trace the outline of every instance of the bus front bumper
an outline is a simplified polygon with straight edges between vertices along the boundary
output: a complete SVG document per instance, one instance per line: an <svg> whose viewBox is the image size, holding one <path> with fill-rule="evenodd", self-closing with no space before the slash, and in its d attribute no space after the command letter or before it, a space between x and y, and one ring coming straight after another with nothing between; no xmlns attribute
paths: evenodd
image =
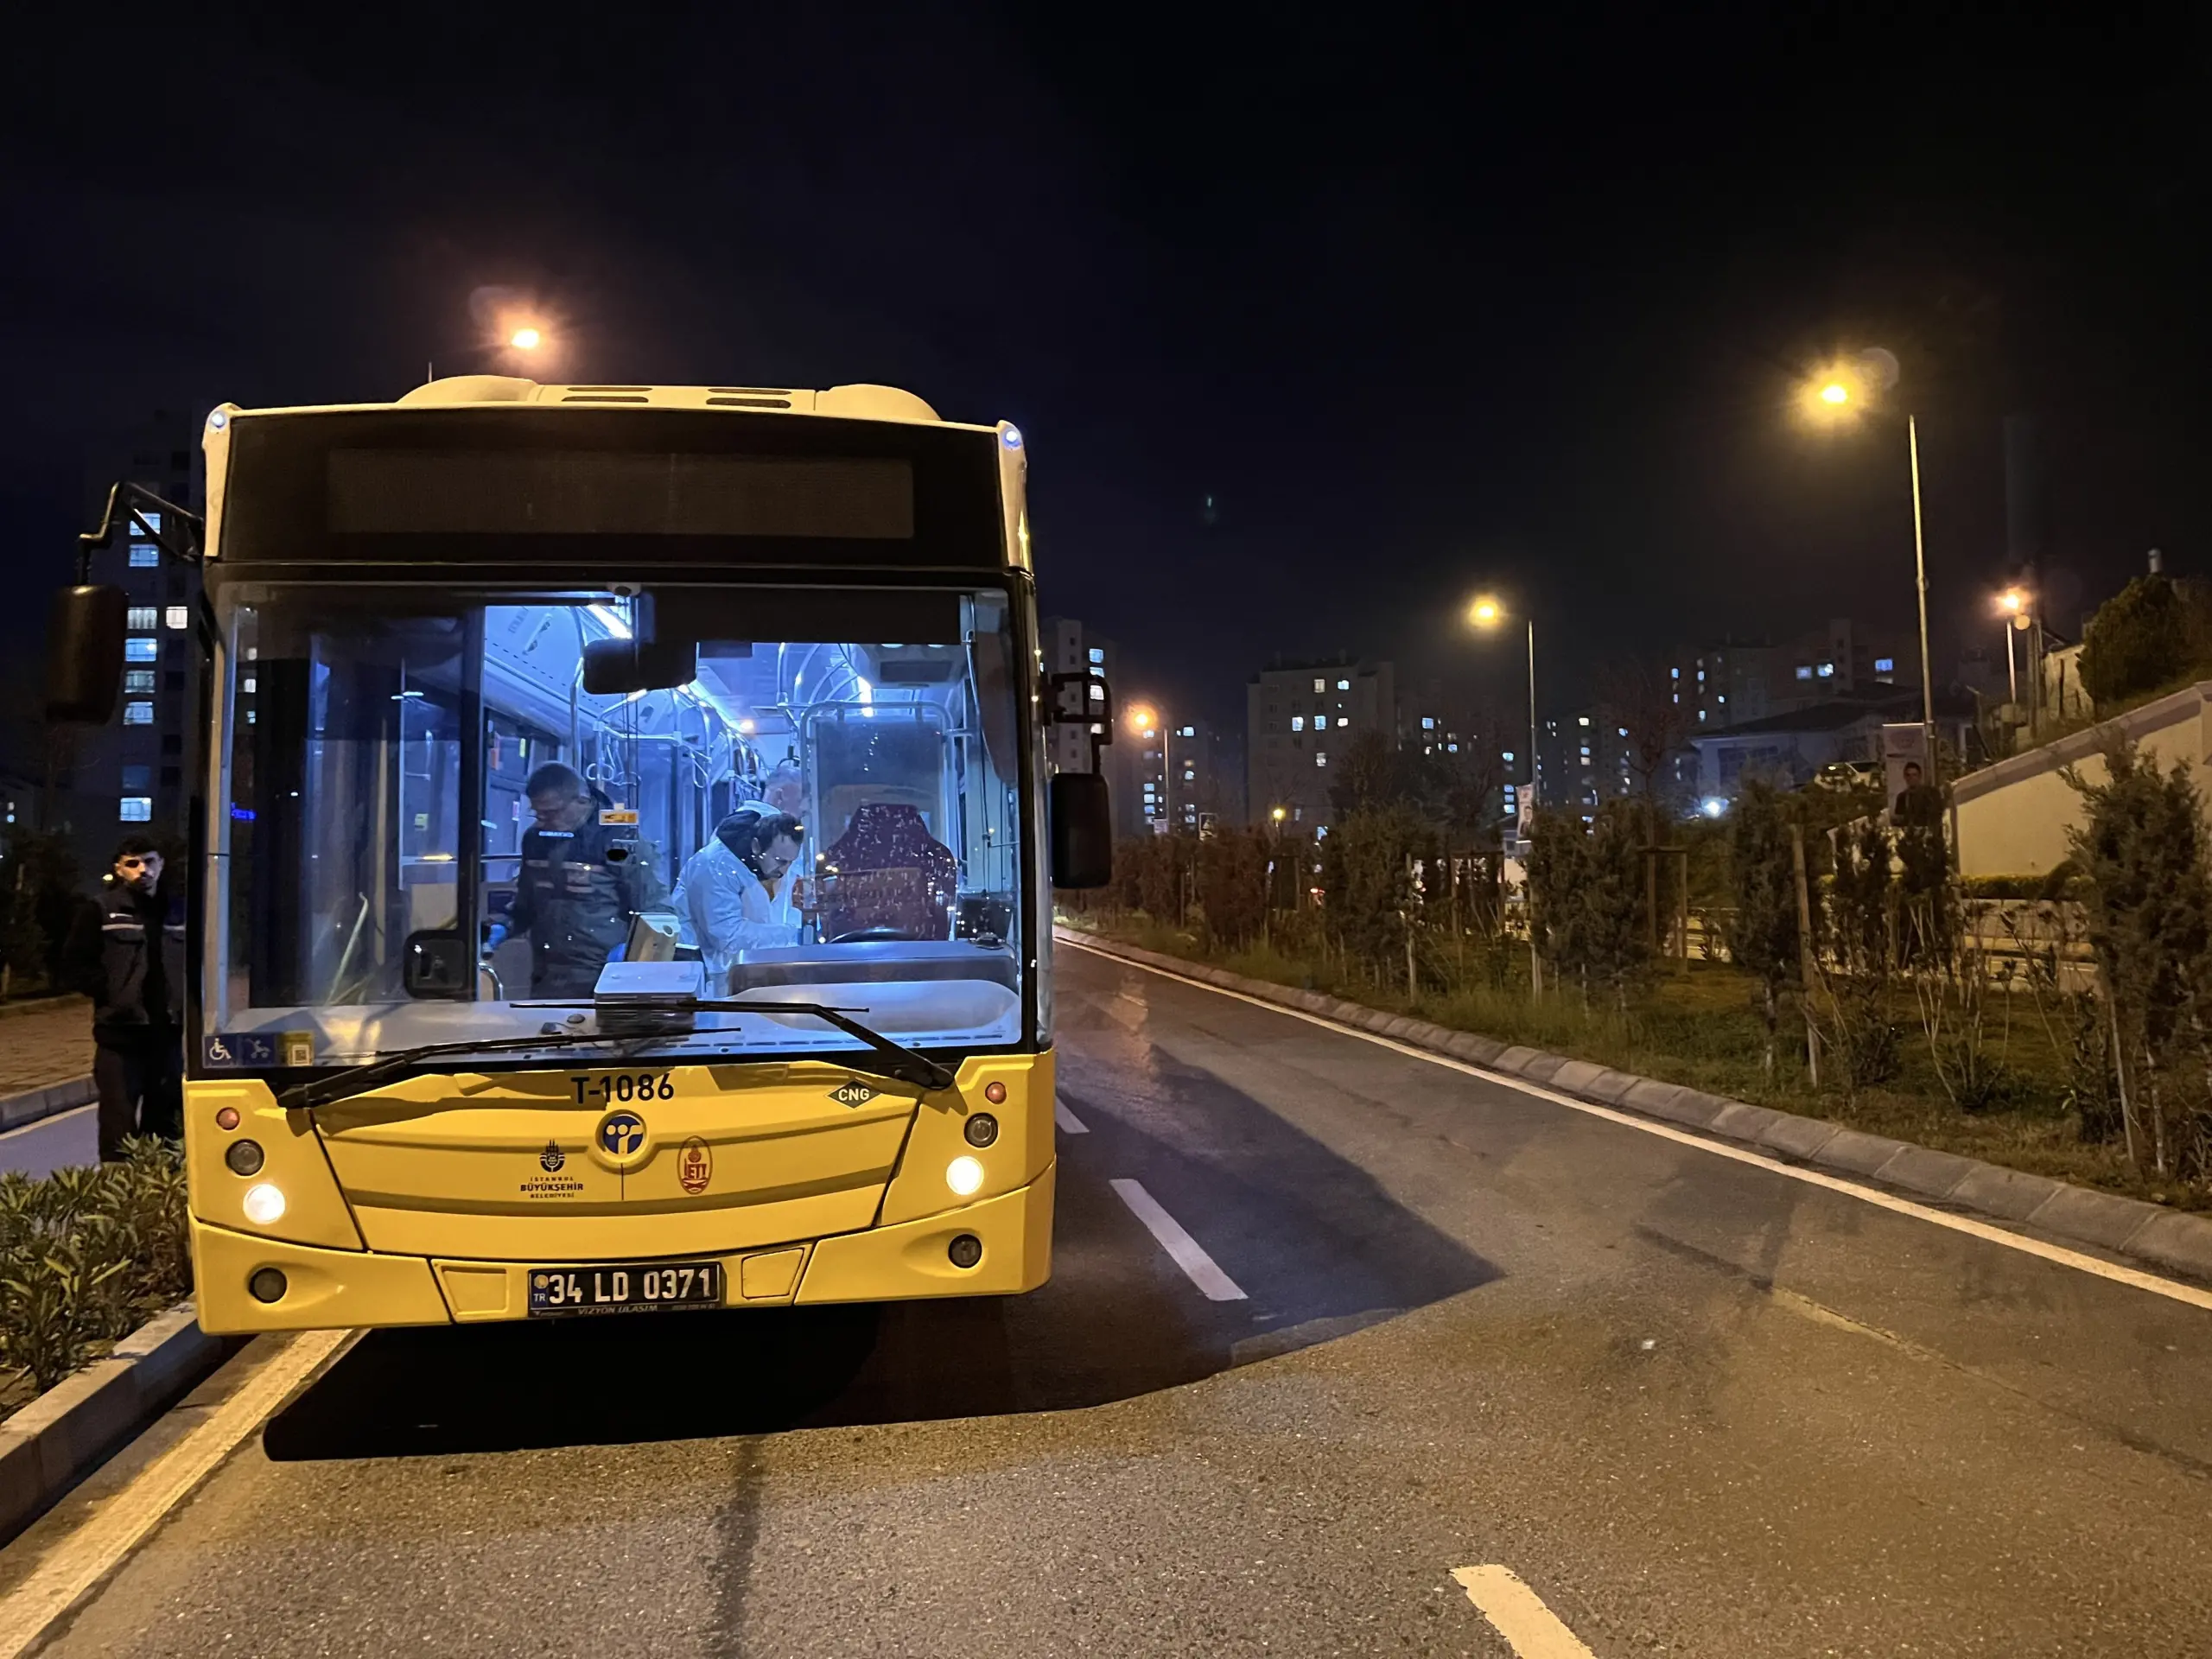
<svg viewBox="0 0 2212 1659"><path fill-rule="evenodd" d="M485 1262L328 1249L260 1237L193 1218L190 1224L200 1323L211 1334L246 1334L273 1331L364 1328L518 1319L528 1317L527 1276L533 1268L598 1263ZM1048 1164L1040 1177L1025 1187L949 1211L887 1226L720 1255L727 1306L895 1300L1020 1293L1039 1287L1049 1274L1056 1164ZM955 1242L966 1237L981 1244L981 1256L965 1268L956 1264Z"/></svg>

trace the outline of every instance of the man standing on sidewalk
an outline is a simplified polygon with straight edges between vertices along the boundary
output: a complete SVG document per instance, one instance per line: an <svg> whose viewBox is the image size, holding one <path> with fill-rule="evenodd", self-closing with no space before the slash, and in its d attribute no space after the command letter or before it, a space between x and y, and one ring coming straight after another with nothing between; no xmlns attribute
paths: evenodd
<svg viewBox="0 0 2212 1659"><path fill-rule="evenodd" d="M184 929L181 914L160 891L163 860L153 841L133 835L121 841L97 906L88 908L71 938L67 956L73 981L94 1002L95 1080L99 1093L99 1145L103 1161L120 1159L124 1139L136 1134L181 1137L181 1045L184 984Z"/></svg>

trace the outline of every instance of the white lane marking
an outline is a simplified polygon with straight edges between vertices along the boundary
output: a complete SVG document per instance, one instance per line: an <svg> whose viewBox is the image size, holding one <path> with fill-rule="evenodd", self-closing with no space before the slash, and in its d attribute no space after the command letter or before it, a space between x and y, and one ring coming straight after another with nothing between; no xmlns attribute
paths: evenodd
<svg viewBox="0 0 2212 1659"><path fill-rule="evenodd" d="M110 1573L310 1375L355 1334L349 1331L302 1332L267 1361L207 1418L150 1465L43 1560L0 1605L0 1659L15 1659L41 1638L54 1622Z"/></svg>
<svg viewBox="0 0 2212 1659"><path fill-rule="evenodd" d="M2212 1311L2212 1291L2109 1262L1971 1217L1947 1211L1817 1170L1785 1163L1761 1154L1566 1095L1535 1084L1424 1050L1342 1023L1125 958L1060 935L1061 942L1127 968L1149 973L1385 1048L1406 1056L1514 1090L1583 1114L1851 1197L1881 1208L2194 1306Z"/></svg>
<svg viewBox="0 0 2212 1659"><path fill-rule="evenodd" d="M1164 1249L1208 1299L1217 1302L1248 1300L1246 1293L1231 1280L1188 1232L1167 1213L1136 1179L1115 1178L1109 1184Z"/></svg>
<svg viewBox="0 0 2212 1659"><path fill-rule="evenodd" d="M1491 1564L1453 1568L1452 1577L1463 1587L1468 1598L1521 1659L1595 1659L1591 1650L1554 1615L1529 1586L1505 1566Z"/></svg>
<svg viewBox="0 0 2212 1659"><path fill-rule="evenodd" d="M84 1115L96 1110L97 1103L90 1103L84 1105L41 1117L0 1133L0 1142L37 1131L54 1128Z"/></svg>
<svg viewBox="0 0 2212 1659"><path fill-rule="evenodd" d="M1056 1122L1061 1132L1071 1135L1088 1134L1088 1128L1056 1096L1055 1103Z"/></svg>

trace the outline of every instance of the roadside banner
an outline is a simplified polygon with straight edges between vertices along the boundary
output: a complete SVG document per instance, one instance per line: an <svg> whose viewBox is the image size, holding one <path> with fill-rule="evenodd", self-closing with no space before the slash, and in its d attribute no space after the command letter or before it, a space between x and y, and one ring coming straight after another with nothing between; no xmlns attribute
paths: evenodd
<svg viewBox="0 0 2212 1659"><path fill-rule="evenodd" d="M1926 726L1917 722L1885 724L1880 728L1887 821L1892 827L1931 826L1941 823L1942 798L1933 779Z"/></svg>

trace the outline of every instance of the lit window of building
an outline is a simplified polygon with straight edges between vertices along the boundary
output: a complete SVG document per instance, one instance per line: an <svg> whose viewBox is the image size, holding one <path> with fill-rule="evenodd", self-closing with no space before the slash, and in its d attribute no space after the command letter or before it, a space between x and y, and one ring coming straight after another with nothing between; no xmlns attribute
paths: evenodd
<svg viewBox="0 0 2212 1659"><path fill-rule="evenodd" d="M1456 742L1447 743L1447 752L1455 754L1459 752L1459 745Z"/></svg>
<svg viewBox="0 0 2212 1659"><path fill-rule="evenodd" d="M1821 678L1832 677L1834 673L1834 664L1831 662L1826 662L1820 664L1817 671L1818 677Z"/></svg>
<svg viewBox="0 0 2212 1659"><path fill-rule="evenodd" d="M1801 681L1809 681L1813 677L1813 671L1809 665L1800 664L1796 666L1795 672L1796 678Z"/></svg>
<svg viewBox="0 0 2212 1659"><path fill-rule="evenodd" d="M126 612L126 626L131 630L149 631L156 626L157 607L149 606L130 607Z"/></svg>
<svg viewBox="0 0 2212 1659"><path fill-rule="evenodd" d="M1578 724L1582 727L1589 727L1592 722L1589 716L1580 716L1578 720Z"/></svg>
<svg viewBox="0 0 2212 1659"><path fill-rule="evenodd" d="M157 642L151 637L132 637L126 639L124 654L126 662L136 663L153 663L158 659Z"/></svg>
<svg viewBox="0 0 2212 1659"><path fill-rule="evenodd" d="M1325 752L1317 751L1315 754L1315 765L1317 768L1326 767L1326 755Z"/></svg>
<svg viewBox="0 0 2212 1659"><path fill-rule="evenodd" d="M124 689L127 692L152 693L156 689L156 673L153 669L135 668L125 670Z"/></svg>
<svg viewBox="0 0 2212 1659"><path fill-rule="evenodd" d="M127 700L124 705L123 721L126 725L151 725L153 721L153 705L149 700Z"/></svg>
<svg viewBox="0 0 2212 1659"><path fill-rule="evenodd" d="M1423 716L1421 722L1423 730L1433 731L1436 722L1433 717Z"/></svg>
<svg viewBox="0 0 2212 1659"><path fill-rule="evenodd" d="M1291 728L1294 732L1303 732L1305 726L1305 721L1303 715L1293 715L1290 721Z"/></svg>
<svg viewBox="0 0 2212 1659"><path fill-rule="evenodd" d="M124 822L142 823L151 822L153 804L149 796L124 796L120 798L119 820Z"/></svg>
<svg viewBox="0 0 2212 1659"><path fill-rule="evenodd" d="M1326 690L1326 682L1320 678L1316 678L1313 682L1313 690L1317 693L1324 693Z"/></svg>
<svg viewBox="0 0 2212 1659"><path fill-rule="evenodd" d="M1103 648L1092 647L1087 650L1087 658L1090 664L1095 666L1103 666L1104 660L1104 652Z"/></svg>
<svg viewBox="0 0 2212 1659"><path fill-rule="evenodd" d="M1329 717L1325 715L1315 715L1314 719L1314 728L1317 731L1327 729L1329 723Z"/></svg>
<svg viewBox="0 0 2212 1659"><path fill-rule="evenodd" d="M136 569L158 568L161 561L159 548L153 543L135 542L130 544L128 561L130 567Z"/></svg>
<svg viewBox="0 0 2212 1659"><path fill-rule="evenodd" d="M1894 671L1894 658L1884 657L1875 659L1873 666L1876 673L1889 673Z"/></svg>
<svg viewBox="0 0 2212 1659"><path fill-rule="evenodd" d="M1337 690L1341 691L1348 691L1351 688L1349 679L1339 679L1337 683Z"/></svg>
<svg viewBox="0 0 2212 1659"><path fill-rule="evenodd" d="M189 626L189 607L183 605L172 605L166 607L164 619L165 626L170 630L182 630Z"/></svg>

